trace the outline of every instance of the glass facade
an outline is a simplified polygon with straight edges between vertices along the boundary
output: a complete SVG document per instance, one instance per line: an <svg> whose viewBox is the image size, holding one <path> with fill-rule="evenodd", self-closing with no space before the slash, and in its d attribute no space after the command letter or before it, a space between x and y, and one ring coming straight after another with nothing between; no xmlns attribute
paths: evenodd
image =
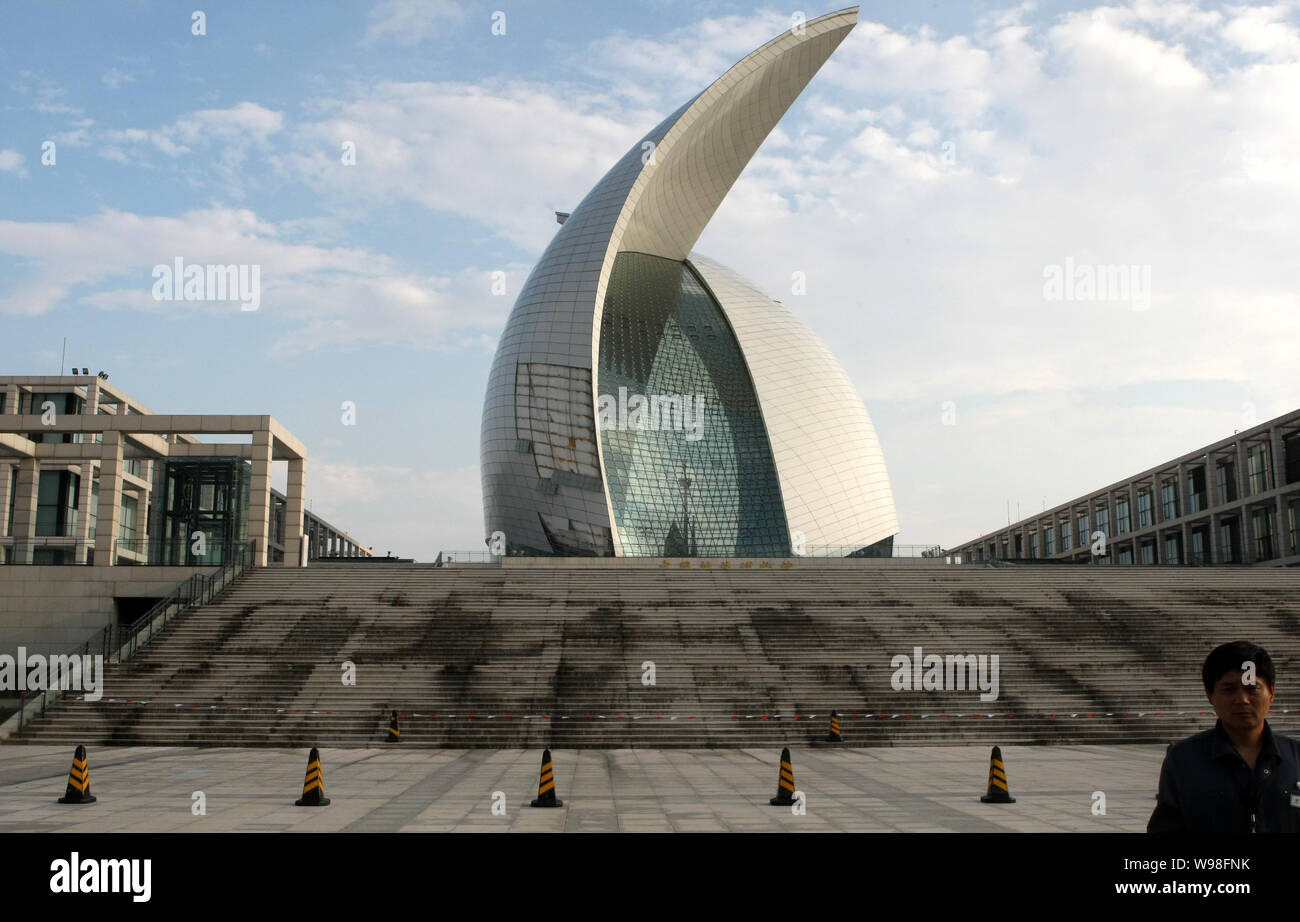
<svg viewBox="0 0 1300 922"><path fill-rule="evenodd" d="M157 521L151 533L156 539L149 555L150 562L168 565L214 565L227 562L237 543L247 541L247 517L251 464L239 458L177 459L154 465L157 478L152 506ZM194 532L204 533L204 555L200 557L194 554Z"/></svg>
<svg viewBox="0 0 1300 922"><path fill-rule="evenodd" d="M734 334L709 292L685 263L626 251L615 258L600 325L598 426L602 429L604 473L612 504L621 556L789 556L791 549L777 473L755 390Z"/></svg>

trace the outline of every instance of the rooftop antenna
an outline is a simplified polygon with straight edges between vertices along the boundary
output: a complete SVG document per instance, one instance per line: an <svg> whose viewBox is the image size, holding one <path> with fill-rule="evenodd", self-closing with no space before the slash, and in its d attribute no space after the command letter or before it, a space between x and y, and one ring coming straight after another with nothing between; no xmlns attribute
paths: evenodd
<svg viewBox="0 0 1300 922"><path fill-rule="evenodd" d="M60 373L60 377L63 377L66 358L66 345L67 339L65 335L63 339L63 343L61 356Z"/></svg>

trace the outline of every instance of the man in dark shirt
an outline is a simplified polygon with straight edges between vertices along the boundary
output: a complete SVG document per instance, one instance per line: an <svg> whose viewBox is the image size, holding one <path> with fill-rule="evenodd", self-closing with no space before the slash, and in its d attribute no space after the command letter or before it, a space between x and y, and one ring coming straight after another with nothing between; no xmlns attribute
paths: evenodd
<svg viewBox="0 0 1300 922"><path fill-rule="evenodd" d="M1242 641L1221 645L1209 654L1201 671L1207 696L1219 718L1215 727L1170 746L1161 769L1156 806L1147 826L1147 832L1232 833L1261 832L1300 832L1300 742L1273 732L1266 719L1275 694L1275 670L1269 654L1257 644Z"/></svg>

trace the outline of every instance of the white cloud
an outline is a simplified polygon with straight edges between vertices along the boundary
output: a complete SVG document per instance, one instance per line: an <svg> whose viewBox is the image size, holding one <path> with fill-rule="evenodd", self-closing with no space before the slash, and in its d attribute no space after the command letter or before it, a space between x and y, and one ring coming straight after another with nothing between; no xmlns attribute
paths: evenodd
<svg viewBox="0 0 1300 922"><path fill-rule="evenodd" d="M274 162L286 173L305 181L332 203L378 210L397 200L407 200L487 226L531 250L540 250L554 233L553 210L569 211L619 156L660 119L649 113L634 113L631 125L609 113L608 104L590 96L565 99L546 88L517 84L482 87L439 83L385 83L359 91L351 98L322 100L313 105L319 116L294 130L294 152L276 157ZM356 165L341 163L342 144L355 143Z"/></svg>
<svg viewBox="0 0 1300 922"><path fill-rule="evenodd" d="M468 15L466 10L457 0L384 0L368 13L368 21L363 43L393 42L401 45L412 46L462 20Z"/></svg>
<svg viewBox="0 0 1300 922"><path fill-rule="evenodd" d="M131 74L116 67L112 67L100 77L103 84L111 89L117 89L126 84L135 82L136 78Z"/></svg>
<svg viewBox="0 0 1300 922"><path fill-rule="evenodd" d="M14 149L0 149L0 172L10 172L22 177L27 177L28 173L23 164L25 159L23 155Z"/></svg>
<svg viewBox="0 0 1300 922"><path fill-rule="evenodd" d="M30 272L0 299L0 314L41 314L69 300L96 309L241 313L236 302L159 302L152 297L153 268L181 257L186 264L259 265L261 292L259 310L287 318L287 331L269 346L273 354L293 354L328 345L414 341L435 349L499 326L508 310L508 299L492 295L489 271L468 269L448 278L406 273L389 258L366 250L288 242L285 229L244 210L213 208L172 217L146 216L111 210L73 222L43 223L0 221L0 251L23 258ZM505 266L508 289L516 290L523 280L521 267ZM96 287L92 293L78 293L82 287Z"/></svg>

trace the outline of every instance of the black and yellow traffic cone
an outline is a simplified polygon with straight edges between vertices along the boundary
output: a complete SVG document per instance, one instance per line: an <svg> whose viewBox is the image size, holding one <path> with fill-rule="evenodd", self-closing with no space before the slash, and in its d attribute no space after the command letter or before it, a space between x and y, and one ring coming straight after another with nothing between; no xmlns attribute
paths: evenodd
<svg viewBox="0 0 1300 922"><path fill-rule="evenodd" d="M388 734L388 742L399 742L401 737L397 710L392 710Z"/></svg>
<svg viewBox="0 0 1300 922"><path fill-rule="evenodd" d="M832 710L830 717L828 733L825 742L832 743L838 743L842 742L839 717L836 711Z"/></svg>
<svg viewBox="0 0 1300 922"><path fill-rule="evenodd" d="M1010 794L1000 747L994 746L991 753L987 794L980 799L984 803L998 803L1007 804L1017 802Z"/></svg>
<svg viewBox="0 0 1300 922"><path fill-rule="evenodd" d="M88 761L84 745L77 745L65 793L57 802L61 804L87 804L96 802L97 798L91 793L90 786Z"/></svg>
<svg viewBox="0 0 1300 922"><path fill-rule="evenodd" d="M782 750L780 762L779 776L777 796L770 800L770 805L789 806L794 803L793 796L795 791L792 765L789 748L787 747Z"/></svg>
<svg viewBox="0 0 1300 922"><path fill-rule="evenodd" d="M539 780L538 797L531 802L530 807L560 807L564 803L556 797L553 764L550 750L546 749L543 754Z"/></svg>
<svg viewBox="0 0 1300 922"><path fill-rule="evenodd" d="M310 752L308 765L305 778L302 797L295 802L295 806L306 807L313 807L330 805L330 799L326 797L323 782L323 775L319 752L317 748L313 747Z"/></svg>

